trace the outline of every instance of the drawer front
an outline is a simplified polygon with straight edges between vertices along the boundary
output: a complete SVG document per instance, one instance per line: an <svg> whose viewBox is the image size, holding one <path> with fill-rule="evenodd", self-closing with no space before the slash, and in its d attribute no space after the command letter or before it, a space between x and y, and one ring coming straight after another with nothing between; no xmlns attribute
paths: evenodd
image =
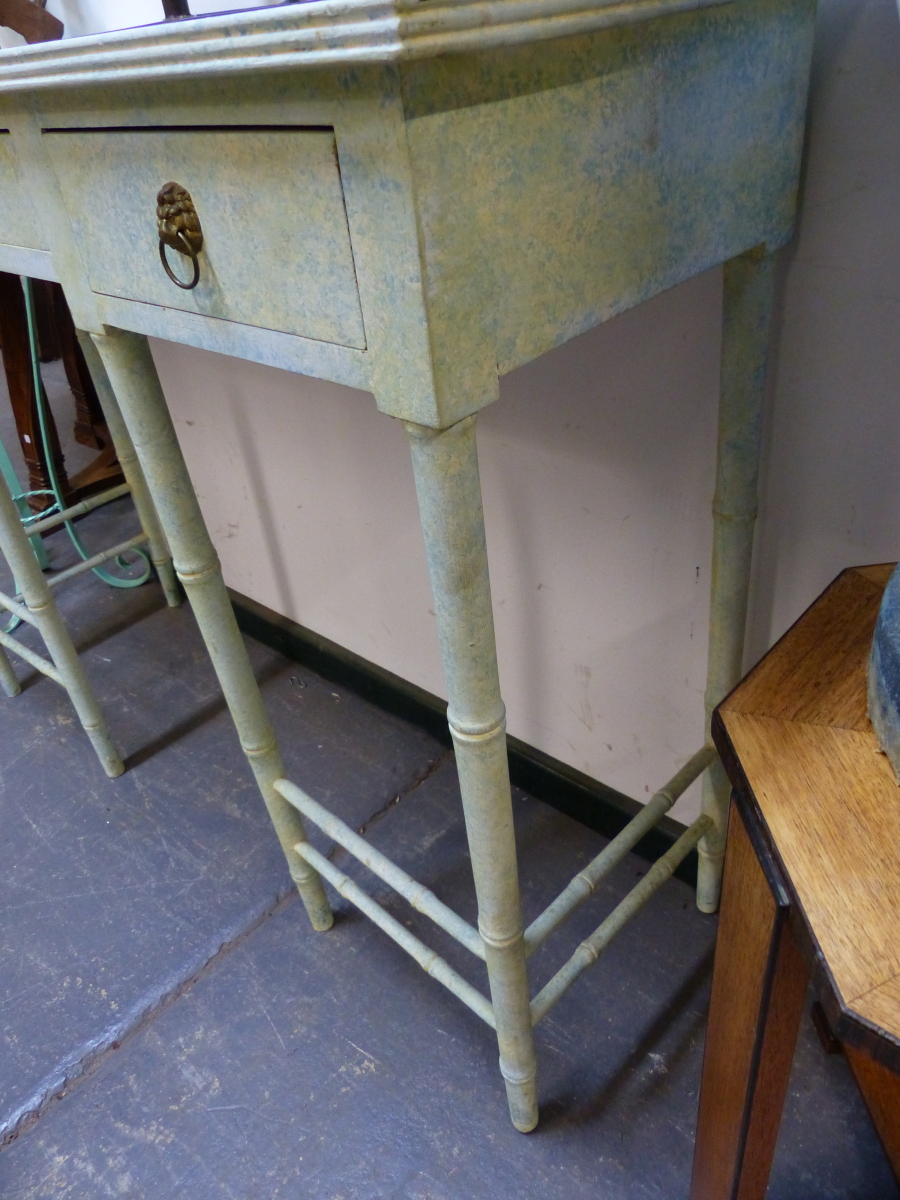
<svg viewBox="0 0 900 1200"><path fill-rule="evenodd" d="M44 131L43 136L91 286L95 293L153 304L361 349L366 344L333 131L326 129L228 127L211 129L85 130ZM199 255L199 283L193 290L183 290L167 278L159 259L156 208L158 189L172 180L189 191L202 227L203 245ZM190 280L191 260L169 248L168 258L178 276Z"/></svg>
<svg viewBox="0 0 900 1200"><path fill-rule="evenodd" d="M11 136L8 130L0 130L0 245L33 249L46 249L46 244L35 216L35 206L22 183L18 172Z"/></svg>

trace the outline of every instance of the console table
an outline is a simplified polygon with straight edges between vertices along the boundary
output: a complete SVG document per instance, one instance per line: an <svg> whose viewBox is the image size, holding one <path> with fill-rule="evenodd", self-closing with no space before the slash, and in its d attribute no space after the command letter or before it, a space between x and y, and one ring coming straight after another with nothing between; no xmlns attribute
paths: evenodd
<svg viewBox="0 0 900 1200"><path fill-rule="evenodd" d="M320 0L310 3L190 20L4 52L0 74L0 269L62 281L77 324L92 335L117 394L240 736L314 927L332 924L322 876L370 916L497 1032L502 1070L515 1127L530 1131L538 1119L533 1027L690 850L700 843L699 906L716 909L724 846L728 785L708 743L527 930L523 930L475 440L475 413L497 397L499 376L618 313L718 263L726 263L708 710L740 676L772 284L772 253L790 237L796 200L814 16L813 0ZM425 537L479 912L474 929L289 781L245 654L149 352L149 334L370 390L380 410L406 423ZM707 767L702 816L532 1000L526 958ZM307 843L301 815L313 820L486 963L491 998L460 976Z"/></svg>

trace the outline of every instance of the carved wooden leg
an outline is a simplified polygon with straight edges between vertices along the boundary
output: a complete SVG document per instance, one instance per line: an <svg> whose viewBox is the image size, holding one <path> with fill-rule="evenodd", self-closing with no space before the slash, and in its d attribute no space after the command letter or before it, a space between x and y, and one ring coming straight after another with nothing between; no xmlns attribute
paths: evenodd
<svg viewBox="0 0 900 1200"><path fill-rule="evenodd" d="M713 503L714 520L707 685L705 694L707 735L712 711L741 679L755 518L762 418L773 293L774 257L755 251L730 260L724 267L723 321L716 491ZM714 827L699 844L697 903L702 912L714 912L718 906L724 856L730 785L721 764L716 760L703 778L702 810L713 819Z"/></svg>
<svg viewBox="0 0 900 1200"><path fill-rule="evenodd" d="M809 976L788 922L789 900L764 848L755 846L736 805L732 802L710 1012L704 1057L691 1193L691 1200L764 1200Z"/></svg>
<svg viewBox="0 0 900 1200"><path fill-rule="evenodd" d="M499 686L475 434L475 417L470 417L443 432L407 423L449 701L448 719L454 743L479 913L479 930L484 944L503 1073L513 1125L525 1133L537 1125L536 1071L505 737L505 713Z"/></svg>
<svg viewBox="0 0 900 1200"><path fill-rule="evenodd" d="M321 931L330 927L334 920L319 876L293 848L307 838L300 813L274 790L274 783L285 776L281 755L244 646L225 587L219 561L205 525L145 337L121 330L93 337L120 406L175 561L177 574L186 590L241 741L313 926Z"/></svg>
<svg viewBox="0 0 900 1200"><path fill-rule="evenodd" d="M17 429L29 476L29 490L50 489L50 479L44 458L34 393L25 301L20 276L0 271L0 340L4 368ZM52 414L47 413L53 463L67 504L75 501L65 471L64 460ZM52 503L52 496L34 497L31 507L36 511L42 511Z"/></svg>
<svg viewBox="0 0 900 1200"><path fill-rule="evenodd" d="M4 482L0 481L0 547L14 575L26 607L22 616L36 627L44 640L55 670L54 678L64 686L107 774L114 778L124 772L124 765L114 745L85 671L51 594L49 587L22 526L18 511ZM8 645L14 646L14 639L9 639Z"/></svg>

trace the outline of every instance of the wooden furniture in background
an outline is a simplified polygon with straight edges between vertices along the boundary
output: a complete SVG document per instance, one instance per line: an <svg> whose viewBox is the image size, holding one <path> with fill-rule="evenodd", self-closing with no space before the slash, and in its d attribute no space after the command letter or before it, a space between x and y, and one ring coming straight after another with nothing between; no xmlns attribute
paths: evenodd
<svg viewBox="0 0 900 1200"><path fill-rule="evenodd" d="M21 34L27 43L38 43L60 39L64 31L63 23L44 9L45 0L0 0L0 24Z"/></svg>
<svg viewBox="0 0 900 1200"><path fill-rule="evenodd" d="M44 363L61 360L75 404L74 439L81 444L101 451L109 442L109 435L95 387L86 366L62 288L57 284L43 280L32 280L32 287L35 304L40 361Z"/></svg>
<svg viewBox="0 0 900 1200"><path fill-rule="evenodd" d="M75 404L75 440L99 450L97 458L70 478L66 473L64 457L52 412L46 407L49 442L49 456L45 451L40 432L30 352L25 303L19 276L0 271L0 347L16 429L27 468L29 490L49 490L51 483L47 460L51 455L65 505L72 505L96 493L121 484L124 479L91 376L76 336L73 322L60 285L42 280L34 282L41 358L61 357ZM51 495L33 497L30 507L39 512L52 503Z"/></svg>
<svg viewBox="0 0 900 1200"><path fill-rule="evenodd" d="M896 1175L900 1172L900 793L887 758L880 752L866 709L866 669L881 595L893 567L879 566L845 570L720 706L713 717L713 734L733 786L721 914L702 1082L691 1200L755 1200L765 1194L808 983L812 979L830 1026L842 1044Z"/></svg>

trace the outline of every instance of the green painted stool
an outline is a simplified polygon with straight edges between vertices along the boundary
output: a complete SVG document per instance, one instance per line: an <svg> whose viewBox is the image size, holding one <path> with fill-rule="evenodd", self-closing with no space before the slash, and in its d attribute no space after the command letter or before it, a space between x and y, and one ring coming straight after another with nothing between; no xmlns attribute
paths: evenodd
<svg viewBox="0 0 900 1200"><path fill-rule="evenodd" d="M123 555L147 547L169 604L175 607L182 602L171 559L150 494L117 403L93 343L84 336L83 347L126 482L64 509L51 455L47 456L56 509L36 517L28 507L28 493L23 493L5 447L0 444L0 551L13 573L19 593L13 597L0 593L0 607L13 615L10 624L0 631L0 685L10 698L22 691L6 651L11 651L65 688L108 776L117 777L125 770L85 671L53 597L53 590L88 571L103 573L103 564L115 560L124 565ZM130 492L141 523L141 533L96 553L87 552L71 523L77 518ZM41 534L65 525L83 561L51 575L43 574L49 565ZM26 279L24 283L40 426L48 449L44 414L46 402L40 377L30 290ZM37 628L49 654L48 660L12 635L20 621ZM101 574L119 586L136 586L147 580L147 572L125 581Z"/></svg>
<svg viewBox="0 0 900 1200"><path fill-rule="evenodd" d="M246 752L315 929L332 925L322 877L363 910L496 1031L512 1120L524 1132L538 1123L534 1026L691 849L700 844L699 905L709 912L719 903L728 785L708 743L527 930L523 928L475 439L476 412L497 398L500 375L696 273L725 262L723 345L707 709L739 679L751 555L774 252L790 238L795 211L814 18L813 0L319 0L8 51L0 65L0 220L0 268L62 281L77 324L93 336L125 415L163 524ZM151 358L147 334L370 390L380 410L404 422L409 439L432 583L478 907L475 929L290 782L250 668ZM527 957L707 767L701 817L533 999L528 985ZM301 814L319 825L486 963L490 997L464 979L307 843Z"/></svg>

